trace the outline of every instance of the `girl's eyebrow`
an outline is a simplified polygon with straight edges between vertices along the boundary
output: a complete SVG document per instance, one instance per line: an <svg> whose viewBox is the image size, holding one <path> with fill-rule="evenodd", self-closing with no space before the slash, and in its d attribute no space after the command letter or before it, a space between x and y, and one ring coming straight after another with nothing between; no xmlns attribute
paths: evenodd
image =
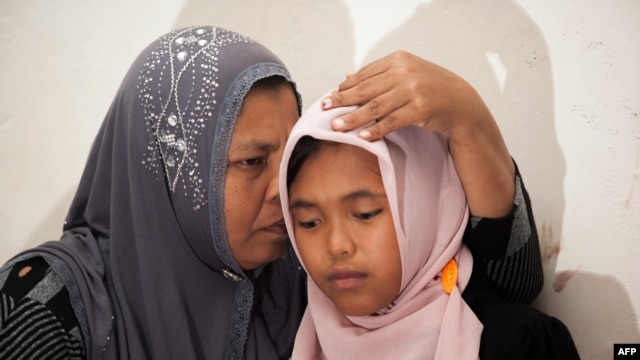
<svg viewBox="0 0 640 360"><path fill-rule="evenodd" d="M362 198L386 198L386 193L374 193L369 190L363 189L351 192L342 198L342 202L350 202L355 201ZM309 201L302 199L296 199L291 202L289 209L291 210L295 208L307 208L314 207L315 204Z"/></svg>
<svg viewBox="0 0 640 360"><path fill-rule="evenodd" d="M301 199L297 199L293 201L292 201L289 207L289 210L291 210L295 208L309 208L314 206L314 204L308 201Z"/></svg>
<svg viewBox="0 0 640 360"><path fill-rule="evenodd" d="M350 193L343 198L343 202L352 201L359 200L357 199L364 198L369 198L386 197L386 193L374 193L369 190L365 189L360 189L362 190L357 190Z"/></svg>

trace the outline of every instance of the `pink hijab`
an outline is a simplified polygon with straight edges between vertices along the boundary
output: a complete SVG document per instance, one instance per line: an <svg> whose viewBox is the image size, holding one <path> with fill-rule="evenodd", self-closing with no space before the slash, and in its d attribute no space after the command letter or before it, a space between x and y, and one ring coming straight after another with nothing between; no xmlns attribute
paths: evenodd
<svg viewBox="0 0 640 360"><path fill-rule="evenodd" d="M292 359L477 359L482 325L461 297L472 271L472 256L461 241L468 218L468 209L464 192L447 147L447 140L440 135L415 127L405 128L386 136L384 141L367 142L357 137L357 130L344 133L331 131L330 124L332 119L353 111L354 107L322 111L318 100L303 115L293 129L285 149L280 174L280 189L285 221L295 249L298 252L289 210L286 180L287 167L293 148L300 138L306 135L319 139L359 146L377 156L394 221L402 262L402 284L399 296L382 315L348 317L339 311L310 278L308 282L309 303L297 334ZM440 277L443 267L453 258L458 262L458 281L450 294L445 293Z"/></svg>

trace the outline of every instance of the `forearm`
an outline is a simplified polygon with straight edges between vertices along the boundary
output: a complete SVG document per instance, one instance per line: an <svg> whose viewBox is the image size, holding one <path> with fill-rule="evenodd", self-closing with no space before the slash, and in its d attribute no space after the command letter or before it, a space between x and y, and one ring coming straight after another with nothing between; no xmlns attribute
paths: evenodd
<svg viewBox="0 0 640 360"><path fill-rule="evenodd" d="M515 194L515 168L511 157L498 127L486 106L482 102L468 106L474 106L473 110L462 112L466 114L472 113L476 118L469 121L460 122L460 126L451 130L449 134L449 144L454 163L463 185L472 215L485 218L498 218L504 216L511 210Z"/></svg>

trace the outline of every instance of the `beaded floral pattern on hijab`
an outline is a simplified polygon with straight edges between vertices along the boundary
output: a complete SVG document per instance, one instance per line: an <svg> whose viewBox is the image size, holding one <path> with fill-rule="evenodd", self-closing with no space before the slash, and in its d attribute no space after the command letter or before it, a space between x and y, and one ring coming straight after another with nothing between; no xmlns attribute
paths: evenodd
<svg viewBox="0 0 640 360"><path fill-rule="evenodd" d="M196 155L205 126L217 110L216 91L218 85L218 58L219 48L230 44L243 42L248 43L254 41L239 34L215 28L201 28L193 27L168 34L160 40L159 45L151 54L143 66L139 76L138 90L149 135L147 150L143 155L142 164L153 173L164 176L172 192L184 191L186 197L192 199L194 211L200 209L207 201L207 185L202 176L199 164ZM184 87L191 89L185 92Z"/></svg>

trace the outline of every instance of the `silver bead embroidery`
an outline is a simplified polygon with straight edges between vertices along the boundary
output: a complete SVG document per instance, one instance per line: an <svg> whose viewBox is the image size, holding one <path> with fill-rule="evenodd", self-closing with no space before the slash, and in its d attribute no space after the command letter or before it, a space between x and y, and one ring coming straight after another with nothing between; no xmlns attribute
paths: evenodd
<svg viewBox="0 0 640 360"><path fill-rule="evenodd" d="M237 282L239 282L244 280L244 278L232 271L232 270L228 268L224 268L222 269L223 275L228 279Z"/></svg>
<svg viewBox="0 0 640 360"><path fill-rule="evenodd" d="M184 140L182 139L178 139L175 144L175 146L176 150L181 151L185 151L186 147L186 144Z"/></svg>
<svg viewBox="0 0 640 360"><path fill-rule="evenodd" d="M176 126L178 122L178 118L172 113L168 118L167 120L168 120L169 125L174 126Z"/></svg>
<svg viewBox="0 0 640 360"><path fill-rule="evenodd" d="M175 165L175 160L172 155L168 156L165 162L166 166L170 167L174 167Z"/></svg>
<svg viewBox="0 0 640 360"><path fill-rule="evenodd" d="M101 353L99 355L99 359L101 360L107 348L107 346L111 340L111 336L113 332L113 326L115 317L113 315L111 318L111 323L110 327L106 340L103 344Z"/></svg>
<svg viewBox="0 0 640 360"><path fill-rule="evenodd" d="M183 62L187 59L188 55L189 54L185 51L181 51L183 52L179 52L176 56L179 61Z"/></svg>
<svg viewBox="0 0 640 360"><path fill-rule="evenodd" d="M198 146L204 142L200 139L208 133L204 130L218 107L215 97L218 85L218 55L219 49L230 44L253 42L248 38L216 28L190 28L170 33L159 40L156 47L147 59L138 77L138 95L144 111L145 122L149 136L149 141L143 154L141 164L153 173L164 176L172 192L181 191L192 201L194 210L200 210L207 202L207 167L200 169L198 159Z"/></svg>

